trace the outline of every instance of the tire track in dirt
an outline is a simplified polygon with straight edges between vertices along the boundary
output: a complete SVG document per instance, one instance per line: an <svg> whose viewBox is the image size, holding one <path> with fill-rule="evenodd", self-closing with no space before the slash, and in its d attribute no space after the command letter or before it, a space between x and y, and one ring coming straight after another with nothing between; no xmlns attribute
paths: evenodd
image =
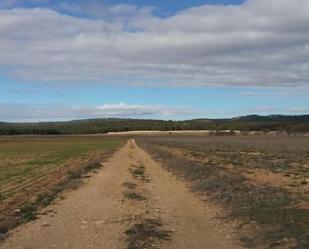
<svg viewBox="0 0 309 249"><path fill-rule="evenodd" d="M173 177L170 173L160 167L160 165L153 160L148 153L141 149L133 142L137 148L136 151L135 156L138 160L142 160L148 171L151 176L152 180L149 184L149 190L152 194L151 205L155 210L160 212L160 216L165 224L167 224L173 233L170 241L165 241L161 249L233 249L240 248L240 246L233 242L231 238L232 231L223 231L222 227L216 227L213 210L208 210L205 208L205 204L189 191L186 185Z"/></svg>
<svg viewBox="0 0 309 249"><path fill-rule="evenodd" d="M84 249L88 248L97 249L129 249L133 248L188 249L234 249L238 248L229 237L228 232L215 229L213 218L213 214L207 212L202 202L197 199L187 188L184 183L178 181L151 159L150 155L138 147L132 139L127 144L110 158L99 173L95 174L78 190L68 192L63 195L64 199L45 209L41 210L44 214L49 210L53 211L32 222L23 225L11 232L9 237L0 247L2 249Z"/></svg>

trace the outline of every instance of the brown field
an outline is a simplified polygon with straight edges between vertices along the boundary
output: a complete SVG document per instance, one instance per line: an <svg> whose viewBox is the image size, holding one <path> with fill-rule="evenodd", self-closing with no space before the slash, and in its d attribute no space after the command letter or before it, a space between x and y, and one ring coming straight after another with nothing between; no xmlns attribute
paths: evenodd
<svg viewBox="0 0 309 249"><path fill-rule="evenodd" d="M145 137L137 139L139 145L145 149L168 170L190 183L191 189L207 200L213 202L223 208L223 213L219 214L224 218L238 223L242 234L240 239L247 248L261 246L276 248L308 248L309 244L308 232L309 228L309 204L308 200L309 188L309 139L305 137L284 137L214 136L203 137L183 136L158 136L153 138Z"/></svg>

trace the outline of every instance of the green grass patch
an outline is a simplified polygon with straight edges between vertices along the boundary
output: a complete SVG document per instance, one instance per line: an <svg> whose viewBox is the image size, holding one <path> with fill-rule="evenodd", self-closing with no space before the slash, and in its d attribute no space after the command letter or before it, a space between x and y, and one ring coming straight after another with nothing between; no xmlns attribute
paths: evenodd
<svg viewBox="0 0 309 249"><path fill-rule="evenodd" d="M44 137L39 138L18 138L0 139L0 185L3 186L13 181L18 181L21 183L31 177L35 178L40 176L43 171L53 169L74 159L78 158L82 158L86 156L90 153L98 153L101 151L118 147L123 141L116 139L108 139L100 137L60 137L56 138Z"/></svg>
<svg viewBox="0 0 309 249"><path fill-rule="evenodd" d="M21 215L21 218L23 222L25 222L36 219L37 217L37 212L38 208L36 204L32 203L28 203L30 204L27 204L23 207L22 207L20 211Z"/></svg>

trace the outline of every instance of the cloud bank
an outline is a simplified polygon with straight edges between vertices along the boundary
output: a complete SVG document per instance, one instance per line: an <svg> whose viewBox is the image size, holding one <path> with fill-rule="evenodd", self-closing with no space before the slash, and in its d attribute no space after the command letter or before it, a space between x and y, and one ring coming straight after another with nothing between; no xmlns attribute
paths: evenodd
<svg viewBox="0 0 309 249"><path fill-rule="evenodd" d="M309 87L309 0L248 0L243 5L227 6L213 6L207 5L187 9L167 18L155 16L151 7L140 8L130 5L101 6L101 10L97 13L91 12L91 6L83 13L81 6L64 3L60 5L49 5L47 0L40 8L9 8L16 5L6 6L2 5L0 12L0 75L28 80L49 81L69 81L76 82L85 81L108 82L112 80L129 84L144 84L186 86L258 86Z"/></svg>
<svg viewBox="0 0 309 249"><path fill-rule="evenodd" d="M0 121L19 122L30 121L28 122L41 121L49 121L77 119L96 118L159 118L169 119L178 115L185 116L194 114L196 111L190 108L180 107L178 108L162 106L140 105L131 105L123 103L119 103L115 104L106 104L94 107L90 107L55 105L20 104L0 104Z"/></svg>

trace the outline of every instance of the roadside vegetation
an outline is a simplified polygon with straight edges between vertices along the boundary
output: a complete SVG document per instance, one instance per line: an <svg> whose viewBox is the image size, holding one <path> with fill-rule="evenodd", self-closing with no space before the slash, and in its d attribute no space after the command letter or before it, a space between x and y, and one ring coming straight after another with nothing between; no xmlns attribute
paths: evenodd
<svg viewBox="0 0 309 249"><path fill-rule="evenodd" d="M162 165L175 174L189 182L192 189L203 198L220 206L224 210L220 218L227 219L237 223L240 230L240 241L248 248L255 247L304 249L309 247L309 204L308 196L309 190L308 185L309 173L309 141L304 138L277 138L272 140L268 138L240 137L208 137L200 138L183 136L183 137L140 138L137 143L151 153L154 158L162 163Z"/></svg>
<svg viewBox="0 0 309 249"><path fill-rule="evenodd" d="M19 224L36 218L39 209L48 205L53 202L62 191L76 188L82 183L82 179L87 177L87 173L93 171L102 166L102 162L110 156L113 151L122 145L125 141L116 138L88 137L11 137L9 138L0 138L0 239L5 237L5 235L9 229L13 228Z"/></svg>
<svg viewBox="0 0 309 249"><path fill-rule="evenodd" d="M133 165L130 167L130 171L134 179L146 182L149 182L150 180L148 176L146 175L145 170L146 169L144 165L139 165L137 166Z"/></svg>
<svg viewBox="0 0 309 249"><path fill-rule="evenodd" d="M127 237L127 243L128 241L127 249L149 249L147 248L159 249L159 246L157 245L160 241L169 240L172 233L168 230L164 229L163 225L160 219L143 219L143 220L136 224L135 224L128 229L125 233Z"/></svg>

